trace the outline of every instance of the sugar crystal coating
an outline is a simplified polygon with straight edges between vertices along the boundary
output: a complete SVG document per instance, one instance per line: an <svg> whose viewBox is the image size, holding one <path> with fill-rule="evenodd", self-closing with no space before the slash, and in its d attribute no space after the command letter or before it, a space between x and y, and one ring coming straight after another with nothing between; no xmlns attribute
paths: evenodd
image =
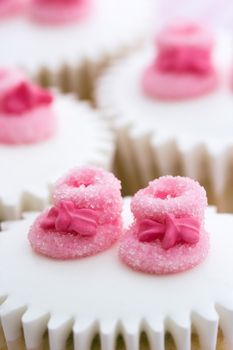
<svg viewBox="0 0 233 350"><path fill-rule="evenodd" d="M200 233L200 241L195 245L179 244L168 250L163 249L160 241L156 241L149 243L140 243L137 237L138 227L135 223L122 238L119 251L119 257L123 262L135 270L151 274L162 275L182 272L192 268L201 263L207 256L209 249L209 235L203 229Z"/></svg>
<svg viewBox="0 0 233 350"><path fill-rule="evenodd" d="M148 187L140 190L133 196L131 203L131 209L136 219L151 218L160 220L163 219L165 214L171 214L178 218L183 217L195 217L201 225L203 223L205 210L207 206L207 199L205 189L200 186L198 182L186 177L181 177L165 176L150 182Z"/></svg>
<svg viewBox="0 0 233 350"><path fill-rule="evenodd" d="M134 269L145 272L155 274L164 274L180 272L192 268L203 261L207 255L209 247L209 238L204 228L204 216L207 203L206 193L203 187L197 182L189 178L181 177L164 176L151 182L147 188L138 191L133 198L130 206L134 216L134 223L126 232L122 238L119 251L119 255L122 261ZM195 220L200 228L199 239L192 244L182 242L178 242L169 249L164 249L162 241L159 238L153 241L141 242L139 238L139 230L144 219L155 220L164 224L167 215L171 216L177 219L188 219Z"/></svg>
<svg viewBox="0 0 233 350"><path fill-rule="evenodd" d="M44 230L41 226L41 221L48 212L43 212L37 219L31 228L29 234L29 239L32 247L36 252L55 259L74 259L94 255L111 247L116 241L118 239L122 229L122 224L120 219L108 224L98 226L96 233L93 237L84 237L70 233L66 234L50 230Z"/></svg>
<svg viewBox="0 0 233 350"><path fill-rule="evenodd" d="M72 200L78 208L88 208L100 211L100 223L111 222L115 221L121 214L122 208L122 199L120 194L121 186L120 182L112 173L93 167L87 167L83 168L79 168L73 169L55 183L53 194L53 201L55 205L62 200Z"/></svg>
<svg viewBox="0 0 233 350"><path fill-rule="evenodd" d="M122 220L121 215L122 207L121 186L119 180L116 179L113 174L107 172L101 169L93 167L75 168L56 182L53 194L53 203L55 208L66 201L71 201L74 205L76 209L87 209L96 211L98 219L96 231L94 235L86 236L72 232L59 232L51 226L47 230L43 224L49 213L50 208L43 212L35 221L29 232L29 240L33 249L39 253L57 259L70 259L79 258L96 254L109 248L118 239L122 232Z"/></svg>

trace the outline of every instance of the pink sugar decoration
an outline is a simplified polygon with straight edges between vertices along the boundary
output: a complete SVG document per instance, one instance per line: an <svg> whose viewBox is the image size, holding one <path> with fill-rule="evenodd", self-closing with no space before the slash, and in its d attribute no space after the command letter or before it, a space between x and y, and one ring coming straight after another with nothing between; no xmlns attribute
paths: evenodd
<svg viewBox="0 0 233 350"><path fill-rule="evenodd" d="M205 208L207 207L207 198L205 189L196 181L187 177L182 177L164 176L150 182L148 187L140 190L136 193L132 199L131 205L131 209L136 219L141 220L147 218L158 220L164 220L166 214L170 214L178 218L192 217L198 220L199 224L203 224Z"/></svg>
<svg viewBox="0 0 233 350"><path fill-rule="evenodd" d="M209 235L203 230L201 230L199 242L195 245L179 244L172 248L167 250L163 249L160 241L157 241L149 243L142 243L138 240L137 235L138 228L135 223L122 238L119 250L119 256L122 261L130 267L135 270L151 274L161 275L179 273L193 268L202 262L207 256L209 249Z"/></svg>
<svg viewBox="0 0 233 350"><path fill-rule="evenodd" d="M16 116L0 115L0 144L14 145L31 144L43 141L53 137L57 129L57 119L55 114L50 108L46 107L40 107L21 116L20 117Z"/></svg>
<svg viewBox="0 0 233 350"><path fill-rule="evenodd" d="M6 18L10 16L14 15L20 12L23 8L25 4L23 0L4 0L0 1L0 18Z"/></svg>
<svg viewBox="0 0 233 350"><path fill-rule="evenodd" d="M212 91L218 86L219 80L218 74L213 66L211 57L213 45L213 39L211 35L206 29L195 23L181 23L171 25L162 30L158 35L156 41L158 52L155 62L146 69L142 77L142 86L144 93L148 96L156 99L173 100L191 98L201 96Z"/></svg>
<svg viewBox="0 0 233 350"><path fill-rule="evenodd" d="M38 217L29 232L29 240L33 249L37 252L46 256L58 259L74 259L96 254L109 248L120 236L122 232L122 220L121 216L122 206L121 190L120 182L110 173L98 168L92 167L85 167L81 168L76 168L60 179L55 185L53 196L53 205L52 209L47 210ZM57 221L58 215L60 218L58 223Z"/></svg>
<svg viewBox="0 0 233 350"><path fill-rule="evenodd" d="M93 2L90 0L33 0L30 5L29 10L30 15L34 20L42 23L53 24L68 24L73 22L82 20L87 17L89 13L92 6L91 3Z"/></svg>
<svg viewBox="0 0 233 350"><path fill-rule="evenodd" d="M147 188L138 191L133 198L130 206L134 216L134 222L122 239L119 252L121 260L134 269L148 273L161 274L174 273L184 271L193 267L202 262L208 253L209 241L208 235L204 229L204 215L207 204L206 192L197 182L189 178L179 177L165 176L151 182Z"/></svg>
<svg viewBox="0 0 233 350"><path fill-rule="evenodd" d="M53 97L51 93L35 85L30 84L22 74L17 71L11 70L13 71L1 69L0 72L0 143L11 145L29 144L39 142L47 139L51 137L55 134L57 127L57 119L51 107Z"/></svg>
<svg viewBox="0 0 233 350"><path fill-rule="evenodd" d="M20 115L34 108L42 106L50 105L53 101L53 97L50 92L43 89L38 86L32 85L25 81L23 81L14 86L5 93L1 100L1 109L3 113L16 115Z"/></svg>
<svg viewBox="0 0 233 350"><path fill-rule="evenodd" d="M207 94L211 92L217 88L219 84L219 77L216 71L213 70L210 74L204 75L193 74L189 73L185 74L173 73L165 73L158 70L152 65L147 68L144 73L142 77L142 85L144 93L149 97L154 99L167 101L171 100L180 100L202 96Z"/></svg>
<svg viewBox="0 0 233 350"><path fill-rule="evenodd" d="M199 235L200 227L198 222L193 218L176 218L170 214L166 214L165 219L163 223L155 220L149 219L142 220L139 226L138 237L139 241L144 242L151 242L157 239L161 240L161 244L163 249L169 249L180 243L196 244L199 240Z"/></svg>
<svg viewBox="0 0 233 350"><path fill-rule="evenodd" d="M75 208L74 202L68 201L61 201L57 207L52 207L49 211L47 216L42 220L41 225L43 229L51 229L55 230L59 232L79 234L85 237L90 236L94 236L96 232L97 227L99 218L98 212L93 209L87 209L83 208L79 209Z"/></svg>
<svg viewBox="0 0 233 350"><path fill-rule="evenodd" d="M122 198L120 193L121 187L120 181L111 173L99 168L94 167L77 168L73 169L55 183L53 194L53 204L58 205L61 200L69 200L75 203L76 207L81 208L88 208L100 211L100 215L99 219L101 223L113 222L121 215L122 207Z"/></svg>
<svg viewBox="0 0 233 350"><path fill-rule="evenodd" d="M97 254L111 247L120 236L122 229L122 223L120 218L113 223L98 226L95 235L90 237L85 237L76 234L59 232L52 230L46 230L41 227L41 221L48 212L44 212L37 218L29 232L29 241L34 251L43 255L56 259L73 259L80 258Z"/></svg>

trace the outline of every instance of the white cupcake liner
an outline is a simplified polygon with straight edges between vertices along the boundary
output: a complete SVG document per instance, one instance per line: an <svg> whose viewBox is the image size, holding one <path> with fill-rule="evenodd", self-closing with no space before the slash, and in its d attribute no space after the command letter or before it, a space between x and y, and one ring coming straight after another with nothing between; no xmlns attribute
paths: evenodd
<svg viewBox="0 0 233 350"><path fill-rule="evenodd" d="M159 176L168 174L189 176L196 179L206 186L209 198L209 202L218 205L218 209L222 211L233 211L233 174L229 169L233 168L233 159L232 155L233 145L233 138L229 134L232 126L229 122L229 114L233 105L233 95L227 85L212 95L200 99L192 100L193 107L197 103L201 112L204 106L203 121L206 114L211 116L211 107L216 97L218 108L224 106L225 110L219 110L218 121L215 120L216 112L208 128L216 128L216 136L208 137L208 131L206 131L206 138L202 131L192 134L192 120L187 127L187 134L183 132L177 133L172 117L174 112L178 113L179 103L171 109L170 119L166 118L167 124L162 123L162 114L159 118L153 115L154 101L144 96L140 89L140 78L144 68L149 64L154 56L154 49L149 47L143 51L117 63L108 69L98 82L96 92L97 106L102 109L106 117L111 123L117 135L117 152L118 166L121 170L119 174L123 181L123 187L126 194L133 194L138 188L147 186L149 180ZM231 56L231 47L226 39L216 53L216 63L221 62L225 59L225 69ZM229 107L225 138L221 134L221 125L226 109L225 104ZM227 47L227 52L224 57L225 48ZM161 108L159 113L163 113ZM142 102L142 108L139 107ZM223 53L221 48L223 45Z"/></svg>
<svg viewBox="0 0 233 350"><path fill-rule="evenodd" d="M23 220L3 223L0 235L0 317L4 338L10 349L20 349L20 342L26 343L26 349L31 350L43 348L52 350L69 349L68 343L73 338L73 350L89 350L95 336L99 334L100 349L114 349L117 335L122 334L127 349L138 350L140 334L145 333L152 349L164 350L166 334L170 332L177 349L190 350L192 344L196 344L192 333L197 334L201 349L215 350L217 340L223 344L220 328L224 337L224 344L230 349L233 345L233 335L231 329L233 318L233 257L231 252L233 241L232 231L233 215L217 214L213 208L208 208L206 218L206 227L211 235L211 250L205 262L188 272L165 277L151 276L135 272L122 264L117 256L117 246L99 255L77 261L59 262L37 255L31 250L27 237L27 232L37 213L26 213ZM125 225L130 224L129 201L126 199L124 209Z"/></svg>
<svg viewBox="0 0 233 350"><path fill-rule="evenodd" d="M92 165L99 166L111 171L115 147L114 142L114 136L107 123L98 112L92 109L87 103L78 101L72 96L56 94L55 96L54 109L58 117L58 130L55 136L47 141L31 145L21 146L8 146L0 145L0 158L2 167L0 181L0 221L20 218L22 211L29 210L42 210L50 200L50 192L52 185L57 178L73 167L83 165Z"/></svg>
<svg viewBox="0 0 233 350"><path fill-rule="evenodd" d="M163 336L165 338L154 335L151 330L152 335L148 336L143 330L138 336L139 340L138 343L138 350L150 350L155 348L155 344L150 345L150 339L158 344L164 344L163 346L159 345L161 350L164 345L164 349L175 350L177 349L175 341L173 336L168 332ZM50 342L47 335L43 337L42 342L41 348L44 350L58 349L67 350L73 350L75 349L72 335L70 335L67 341L60 343L60 339L57 347L51 347L50 344L53 340ZM27 350L24 337L23 336L16 340L12 342L8 342L8 348L5 338L6 337L2 338L2 343L0 339L1 350L9 350L9 348L15 350ZM91 344L88 349L93 350L102 350L101 338L102 338L100 334L98 334L92 338ZM122 350L126 348L126 343L122 335L116 337L114 344L111 348L117 350ZM221 350L226 348L225 341L220 327L217 332L217 344L215 350ZM191 336L191 348L197 350L201 350L199 339L198 335L192 331ZM50 339L54 339L54 332L50 334ZM63 326L66 327L66 325Z"/></svg>
<svg viewBox="0 0 233 350"><path fill-rule="evenodd" d="M48 26L35 23L26 18L15 18L0 25L0 65L8 65L19 66L23 69L38 82L45 86L57 86L64 92L76 92L81 99L92 99L93 84L104 68L111 64L114 59L125 56L130 52L142 46L149 35L152 23L151 0L122 0L115 2L115 0L93 0L93 7L89 16L76 24L60 26ZM3 42L6 35L8 39L7 44Z"/></svg>

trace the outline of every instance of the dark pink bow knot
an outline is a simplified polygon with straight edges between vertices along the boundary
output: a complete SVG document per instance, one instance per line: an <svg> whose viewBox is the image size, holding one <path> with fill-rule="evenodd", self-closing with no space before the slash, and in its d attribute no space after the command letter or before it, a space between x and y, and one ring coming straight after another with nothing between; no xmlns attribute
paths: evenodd
<svg viewBox="0 0 233 350"><path fill-rule="evenodd" d="M195 218L176 218L171 215L167 214L164 223L161 223L155 220L151 219L145 219L140 223L139 228L138 237L139 241L144 242L150 242L154 241L158 239L162 241L162 248L169 249L175 246L176 244L181 243L196 244L199 240L200 226L198 222Z"/></svg>
<svg viewBox="0 0 233 350"><path fill-rule="evenodd" d="M191 72L200 74L204 74L208 73L211 69L210 50L204 50L200 48L171 48L166 50L162 50L159 54L156 63L157 67L162 71L168 72L172 71L173 72Z"/></svg>
<svg viewBox="0 0 233 350"><path fill-rule="evenodd" d="M86 237L94 236L96 233L98 222L99 215L97 211L93 209L83 208L76 208L72 201L60 201L59 206L55 206L50 209L46 217L41 221L41 227L46 230L55 230L59 232L66 233L74 233Z"/></svg>
<svg viewBox="0 0 233 350"><path fill-rule="evenodd" d="M7 114L15 114L19 115L28 111L36 107L44 105L48 105L52 103L53 97L51 93L45 90L38 86L32 85L25 81L23 81L18 84L7 91L2 98L1 103L1 110Z"/></svg>

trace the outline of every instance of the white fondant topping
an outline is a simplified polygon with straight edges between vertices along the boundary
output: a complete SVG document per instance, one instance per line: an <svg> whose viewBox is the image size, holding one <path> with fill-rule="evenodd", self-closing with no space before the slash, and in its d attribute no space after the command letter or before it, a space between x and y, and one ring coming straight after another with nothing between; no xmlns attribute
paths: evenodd
<svg viewBox="0 0 233 350"><path fill-rule="evenodd" d="M100 83L100 88L99 99L101 104L111 107L116 110L119 114L120 121L116 120L116 126L124 124L130 125L132 122L132 132L136 133L145 132L145 129L156 132L156 138L165 141L170 138L175 138L182 144L181 147L189 148L198 142L207 142L212 146L218 150L233 141L232 131L233 123L232 112L233 114L233 92L230 88L226 78L227 73L229 79L229 59L233 53L229 42L225 42L225 49L222 53L220 70L224 75L224 80L218 90L203 97L174 102L165 101L159 101L145 96L142 89L140 80L145 69L152 61L155 54L154 49L151 47L139 54L132 56L110 70ZM105 83L105 93L100 92L104 88ZM219 63L218 51L216 59Z"/></svg>
<svg viewBox="0 0 233 350"><path fill-rule="evenodd" d="M155 100L144 95L141 85L142 74L147 66L152 63L155 56L155 49L151 46L139 53L117 64L106 73L100 80L97 92L97 100L99 105L106 113L107 117L112 118L112 122L116 129L127 128L131 139L136 139L145 136L149 137L153 149L157 150L157 155L164 174L171 172L169 165L172 161L168 156L173 153L166 151L166 146L174 141L181 154L186 156L185 163L188 176L194 176L198 168L193 160L195 155L189 155L192 151L201 147L205 148L213 158L212 171L217 191L223 182L225 160L222 156L227 149L233 145L233 92L230 86L230 75L232 71L232 60L233 54L231 37L222 33L218 38L214 58L217 67L221 75L221 86L215 91L202 97L181 101L172 102Z"/></svg>
<svg viewBox="0 0 233 350"><path fill-rule="evenodd" d="M85 59L97 60L101 58L103 54L111 54L122 47L135 44L135 41L140 40L145 37L149 27L150 8L149 4L151 0L146 1L140 0L93 0L93 7L89 17L75 24L60 26L40 25L31 21L27 18L21 17L10 19L0 23L0 65L19 65L34 73L39 68L44 65L53 69L60 66L63 63L77 64Z"/></svg>
<svg viewBox="0 0 233 350"><path fill-rule="evenodd" d="M178 347L184 350L190 349L190 341L191 325L194 326L200 338L201 345L211 350L215 349L217 330L219 323L222 328L227 342L232 345L232 336L229 328L232 320L233 300L233 215L217 214L209 207L206 217L206 227L210 234L211 244L210 252L205 262L193 269L184 273L168 276L153 276L135 272L120 262L117 255L117 245L105 252L93 257L72 261L56 261L36 254L32 251L27 239L28 229L37 214L31 214L21 221L4 224L3 230L0 234L0 295L9 295L0 308L1 320L6 337L10 341L16 340L20 329L20 321L22 317L28 345L32 348L36 348L41 340L43 332L48 326L52 349L57 349L57 340L64 342L73 326L75 349L84 349L90 342L95 333L99 331L104 347L112 343L116 334L122 332L130 349L137 349L139 332L143 329L147 332L149 339L158 341L162 348L165 330L171 332ZM125 224L130 224L129 203L127 199L124 212Z"/></svg>
<svg viewBox="0 0 233 350"><path fill-rule="evenodd" d="M58 130L55 136L47 141L35 144L22 146L7 146L0 144L0 159L1 165L0 188L0 219L8 219L19 216L21 209L36 210L43 207L48 200L49 190L49 186L60 176L69 169L76 166L88 164L97 165L109 169L111 165L112 157L114 148L112 134L108 127L99 114L95 111L87 104L80 102L69 96L62 96L58 94L55 98L54 106L54 110L58 118Z"/></svg>

